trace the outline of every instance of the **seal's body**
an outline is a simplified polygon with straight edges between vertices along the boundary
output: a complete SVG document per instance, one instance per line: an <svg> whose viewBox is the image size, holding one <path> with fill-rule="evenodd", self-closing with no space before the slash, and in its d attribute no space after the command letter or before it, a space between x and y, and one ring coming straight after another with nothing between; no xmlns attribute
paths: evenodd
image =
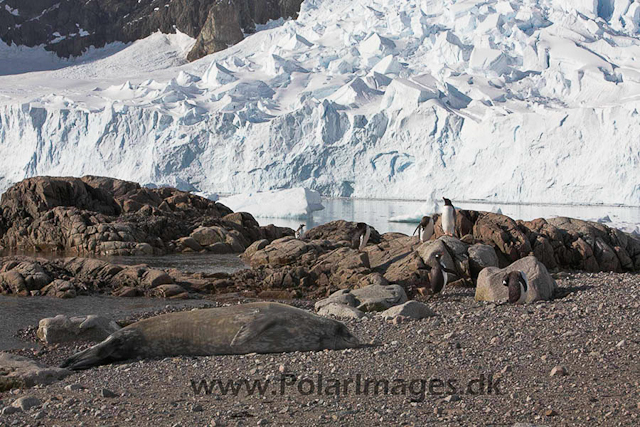
<svg viewBox="0 0 640 427"><path fill-rule="evenodd" d="M268 302L247 304L166 314L142 320L115 332L102 342L69 358L61 366L70 369L83 369L116 361L134 358L152 358L185 355L193 356L301 351L315 351L325 349L340 349L360 347L360 343L348 330L344 324L288 305Z"/></svg>
<svg viewBox="0 0 640 427"><path fill-rule="evenodd" d="M434 232L434 225L433 220L431 216L423 216L423 217L420 223L417 227L413 234L415 235L416 232L418 232L418 236L421 242L425 242L431 239Z"/></svg>
<svg viewBox="0 0 640 427"><path fill-rule="evenodd" d="M508 301L515 304L520 303L524 303L526 300L529 287L528 280L525 273L521 271L511 271L503 280L503 285L508 287L509 291Z"/></svg>
<svg viewBox="0 0 640 427"><path fill-rule="evenodd" d="M443 231L446 235L453 236L455 235L456 211L451 202L451 200L443 197L445 204L443 208L442 215L442 227Z"/></svg>

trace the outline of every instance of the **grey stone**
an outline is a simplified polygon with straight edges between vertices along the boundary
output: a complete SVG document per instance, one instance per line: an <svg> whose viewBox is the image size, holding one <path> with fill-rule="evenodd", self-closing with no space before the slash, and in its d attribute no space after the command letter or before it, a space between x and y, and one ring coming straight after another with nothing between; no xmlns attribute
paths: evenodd
<svg viewBox="0 0 640 427"><path fill-rule="evenodd" d="M330 303L321 307L318 311L319 315L327 317L328 316L332 316L340 318L347 318L358 319L364 317L365 315L364 313L356 308L347 305L334 303Z"/></svg>
<svg viewBox="0 0 640 427"><path fill-rule="evenodd" d="M98 342L105 339L120 328L114 321L103 317L92 315L81 317L68 317L63 315L59 315L52 318L47 318L40 320L37 335L39 339L49 344L76 341L80 340Z"/></svg>
<svg viewBox="0 0 640 427"><path fill-rule="evenodd" d="M407 296L404 290L401 286L397 285L379 286L381 285L371 285L363 288L352 290L351 292L358 302L357 308L362 311L368 312L377 311L383 311L389 308L403 303L408 300Z"/></svg>
<svg viewBox="0 0 640 427"><path fill-rule="evenodd" d="M508 288L502 284L502 282L507 273L514 271L522 271L526 274L530 287L525 302L529 303L540 300L549 300L553 295L557 288L556 282L546 269L546 267L533 256L528 256L513 263L509 266L503 269L493 267L489 267L482 270L478 278L475 296L476 301L503 301L508 299Z"/></svg>
<svg viewBox="0 0 640 427"><path fill-rule="evenodd" d="M11 405L15 408L19 408L23 411L29 411L31 408L36 407L41 405L41 401L37 398L32 396L25 396L15 400Z"/></svg>
<svg viewBox="0 0 640 427"><path fill-rule="evenodd" d="M4 352L0 354L0 390L6 390L16 388L32 387L35 385L47 385L59 380L71 374L69 370L53 367L46 367L36 362L25 357Z"/></svg>
<svg viewBox="0 0 640 427"><path fill-rule="evenodd" d="M403 304L392 307L382 312L381 315L384 317L389 317L394 318L400 316L407 318L416 319L420 319L433 316L436 314L425 304L417 301L412 300L406 302Z"/></svg>

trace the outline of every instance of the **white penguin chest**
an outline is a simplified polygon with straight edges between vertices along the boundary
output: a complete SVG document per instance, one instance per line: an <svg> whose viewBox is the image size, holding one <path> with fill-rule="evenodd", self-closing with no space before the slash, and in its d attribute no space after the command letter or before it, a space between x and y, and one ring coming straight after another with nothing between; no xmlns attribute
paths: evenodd
<svg viewBox="0 0 640 427"><path fill-rule="evenodd" d="M451 206L446 206L443 208L442 221L442 226L444 231L452 233L455 226L454 217L454 208Z"/></svg>

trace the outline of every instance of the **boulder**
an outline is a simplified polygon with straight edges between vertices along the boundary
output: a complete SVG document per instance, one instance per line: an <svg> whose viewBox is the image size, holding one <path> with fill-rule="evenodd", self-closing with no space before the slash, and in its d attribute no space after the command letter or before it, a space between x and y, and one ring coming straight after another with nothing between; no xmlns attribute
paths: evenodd
<svg viewBox="0 0 640 427"><path fill-rule="evenodd" d="M364 317L366 315L361 311L354 307L347 305L335 303L331 303L321 307L318 311L318 314L322 316L327 317L331 316L340 318L357 319Z"/></svg>
<svg viewBox="0 0 640 427"><path fill-rule="evenodd" d="M504 263L508 264L531 254L532 250L530 243L527 237L519 228L517 223L512 219L504 215L488 212L480 212L478 218L473 227L473 234L475 239L495 247L502 257Z"/></svg>
<svg viewBox="0 0 640 427"><path fill-rule="evenodd" d="M56 279L48 285L44 287L41 291L42 295L45 295L60 298L73 298L77 296L77 292L75 287L73 283L69 281L60 279Z"/></svg>
<svg viewBox="0 0 640 427"><path fill-rule="evenodd" d="M333 293L327 298L316 302L314 307L317 312L323 307L330 304L336 304L345 305L353 307L357 307L358 303L355 296L351 292L351 291L346 289L342 289Z"/></svg>
<svg viewBox="0 0 640 427"><path fill-rule="evenodd" d="M368 312L379 311L383 311L393 306L401 304L407 301L407 296L402 286L396 285L381 286L377 285L366 286L366 287L353 290L351 292L357 301L357 308L362 311Z"/></svg>
<svg viewBox="0 0 640 427"><path fill-rule="evenodd" d="M0 392L9 390L15 388L23 388L32 387L36 385L47 385L62 379L72 373L68 370L54 367L46 367L37 362L22 356L1 352L0 355Z"/></svg>
<svg viewBox="0 0 640 427"><path fill-rule="evenodd" d="M141 282L145 287L150 289L162 285L169 284L173 284L173 279L165 272L161 270L151 269L148 270L142 275Z"/></svg>
<svg viewBox="0 0 640 427"><path fill-rule="evenodd" d="M477 278L481 270L487 267L499 267L499 261L496 252L492 246L483 244L475 244L468 247L469 261L470 270L472 278Z"/></svg>
<svg viewBox="0 0 640 427"><path fill-rule="evenodd" d="M225 242L227 233L224 229L220 227L215 226L213 227L200 227L193 231L190 236L201 246L208 246L218 242Z"/></svg>
<svg viewBox="0 0 640 427"><path fill-rule="evenodd" d="M525 302L529 303L540 300L548 300L552 298L557 288L556 282L549 273L544 265L533 256L528 256L517 261L505 268L501 269L494 267L488 267L482 270L478 278L475 296L476 301L504 301L508 299L508 288L502 284L503 280L508 273L512 271L522 271L526 274L529 284L529 291Z"/></svg>
<svg viewBox="0 0 640 427"><path fill-rule="evenodd" d="M52 318L45 318L40 320L37 332L38 338L48 344L53 344L74 341L87 341L98 342L105 339L120 328L115 322L103 317L92 315L87 316L69 317L63 315L59 315Z"/></svg>
<svg viewBox="0 0 640 427"><path fill-rule="evenodd" d="M249 246L242 255L243 259L251 259L251 258L257 251L262 249L266 247L269 243L270 242L266 239L262 239L256 241Z"/></svg>
<svg viewBox="0 0 640 427"><path fill-rule="evenodd" d="M309 230L305 234L305 238L311 240L327 240L333 242L344 242L350 245L357 232L357 223L342 220L338 220L317 226ZM370 226L371 231L369 240L369 244L377 244L381 242L381 236L374 228Z"/></svg>
<svg viewBox="0 0 640 427"><path fill-rule="evenodd" d="M262 265L268 265L274 267L282 266L296 263L306 252L314 251L317 253L321 253L325 251L318 242L304 241L290 236L275 240L270 244L262 249L257 251L247 260L252 267L258 267Z"/></svg>
<svg viewBox="0 0 640 427"><path fill-rule="evenodd" d="M35 407L39 407L42 403L39 399L33 396L23 396L13 401L11 405L12 407L21 409L23 412L27 412L31 409Z"/></svg>
<svg viewBox="0 0 640 427"><path fill-rule="evenodd" d="M428 317L435 316L435 314L426 304L413 300L405 302L404 304L394 306L384 311L380 314L381 316L394 318L400 316L412 319L420 319Z"/></svg>
<svg viewBox="0 0 640 427"><path fill-rule="evenodd" d="M166 285L161 285L155 288L153 294L156 296L164 298L181 299L185 299L189 297L187 291L179 285L173 284L164 284Z"/></svg>

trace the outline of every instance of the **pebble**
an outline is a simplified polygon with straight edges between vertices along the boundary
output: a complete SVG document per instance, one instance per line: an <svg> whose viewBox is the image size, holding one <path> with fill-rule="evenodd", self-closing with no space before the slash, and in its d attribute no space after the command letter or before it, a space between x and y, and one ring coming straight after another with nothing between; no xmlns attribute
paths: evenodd
<svg viewBox="0 0 640 427"><path fill-rule="evenodd" d="M567 371L565 367L560 365L558 365L552 369L550 375L551 377L558 376L565 376L567 375Z"/></svg>
<svg viewBox="0 0 640 427"><path fill-rule="evenodd" d="M117 394L110 390L105 388L102 388L99 395L105 398L111 398L118 397L118 394Z"/></svg>
<svg viewBox="0 0 640 427"><path fill-rule="evenodd" d="M11 406L16 407L14 408L19 408L23 411L27 411L34 407L41 405L41 401L37 398L30 396L26 396L18 399L13 402Z"/></svg>
<svg viewBox="0 0 640 427"><path fill-rule="evenodd" d="M1 413L3 414L1 415L10 415L18 412L22 412L22 410L20 408L11 406L6 406L8 407L3 408Z"/></svg>

